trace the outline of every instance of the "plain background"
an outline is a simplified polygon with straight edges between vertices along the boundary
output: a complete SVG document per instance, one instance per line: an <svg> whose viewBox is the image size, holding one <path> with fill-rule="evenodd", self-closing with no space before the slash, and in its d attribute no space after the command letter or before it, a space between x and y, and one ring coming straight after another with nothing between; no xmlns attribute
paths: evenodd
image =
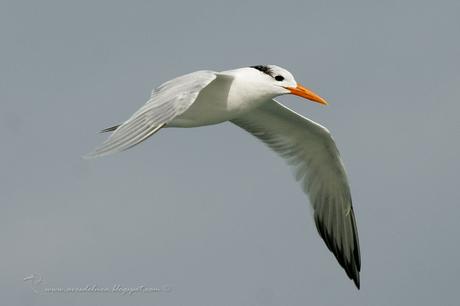
<svg viewBox="0 0 460 306"><path fill-rule="evenodd" d="M460 1L183 1L0 1L0 170L0 272L0 297L3 305L450 305L458 305L460 263L459 229L460 79ZM173 77L200 69L223 70L258 64L277 64L290 70L299 81L330 101L328 108L293 97L283 96L278 100L331 129L349 173L360 237L362 259L361 288L358 292L317 234L307 200L283 161L250 136L230 124L194 129L167 129L128 152L90 161L80 158L106 137L97 131L126 119L145 102L152 88ZM110 293L43 293L44 287L95 287L159 287L162 292L125 295ZM38 285L22 279L32 274L43 279Z"/></svg>

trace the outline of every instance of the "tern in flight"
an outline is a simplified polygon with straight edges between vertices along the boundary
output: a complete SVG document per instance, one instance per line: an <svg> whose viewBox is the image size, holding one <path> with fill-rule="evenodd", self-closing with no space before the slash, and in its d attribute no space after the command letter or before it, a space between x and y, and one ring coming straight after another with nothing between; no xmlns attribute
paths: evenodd
<svg viewBox="0 0 460 306"><path fill-rule="evenodd" d="M273 99L279 95L292 94L323 104L328 104L323 98L296 82L292 74L287 70L275 65L259 65L220 72L205 70L184 75L166 82L153 91L149 100L125 122L103 130L102 132L113 132L108 139L86 157L98 157L128 149L142 142L164 127L177 127L188 128L216 124L228 121L245 130L260 140L286 160L295 170L297 179L308 196L312 207L317 230L329 249L359 289L360 254L357 229L349 186L345 170L336 146L328 130L322 126L300 115Z"/></svg>

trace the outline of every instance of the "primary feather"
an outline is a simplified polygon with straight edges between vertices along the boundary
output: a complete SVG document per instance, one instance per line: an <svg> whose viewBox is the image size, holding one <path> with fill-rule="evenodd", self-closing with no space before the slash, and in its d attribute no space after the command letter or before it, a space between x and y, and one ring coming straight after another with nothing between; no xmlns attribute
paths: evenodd
<svg viewBox="0 0 460 306"><path fill-rule="evenodd" d="M195 127L229 121L247 131L262 141L287 161L295 170L297 179L308 196L313 209L314 218L318 232L347 274L359 289L361 262L358 235L349 186L345 170L338 151L329 131L320 125L298 114L272 99L281 94L292 93L323 104L325 100L298 84L291 73L280 67L272 65L260 65L221 72L200 71L185 75L164 83L153 91L149 100L127 120L121 124L105 129L101 132L113 132L103 144L86 157L97 157L128 149L140 143L164 127Z"/></svg>
<svg viewBox="0 0 460 306"><path fill-rule="evenodd" d="M176 117L186 111L194 102L201 90L216 78L216 73L212 71L199 71L193 73L187 74L164 83L153 91L149 100L126 121L117 127L109 138L100 146L84 157L88 158L99 157L128 149L143 141L163 127ZM109 131L113 128L109 128L102 131Z"/></svg>
<svg viewBox="0 0 460 306"><path fill-rule="evenodd" d="M327 129L303 117L284 106L273 100L252 111L232 121L232 122L258 138L290 163L296 170L296 177L303 189L308 195L314 211L314 217L318 232L346 272L359 289L360 285L359 273L361 265L358 236L350 192L346 174L336 146Z"/></svg>

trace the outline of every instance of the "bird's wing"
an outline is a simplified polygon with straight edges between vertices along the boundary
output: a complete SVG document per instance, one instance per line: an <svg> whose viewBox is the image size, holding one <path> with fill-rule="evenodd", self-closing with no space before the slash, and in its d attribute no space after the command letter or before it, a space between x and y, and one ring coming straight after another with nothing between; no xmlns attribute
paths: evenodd
<svg viewBox="0 0 460 306"><path fill-rule="evenodd" d="M277 102L273 100L260 107L232 121L232 122L258 138L284 158L295 168L296 178L301 184L308 196L313 207L316 226L320 235L346 272L359 289L360 254L357 230L350 192L344 167L335 144L328 130L320 125L298 114Z"/></svg>
<svg viewBox="0 0 460 306"><path fill-rule="evenodd" d="M218 73L211 71L198 71L193 73L187 74L171 80L154 89L149 100L125 122L108 130L115 130L109 138L93 151L85 156L87 158L103 156L128 149L142 142L176 117L185 112L194 102L202 89L207 86L218 77Z"/></svg>

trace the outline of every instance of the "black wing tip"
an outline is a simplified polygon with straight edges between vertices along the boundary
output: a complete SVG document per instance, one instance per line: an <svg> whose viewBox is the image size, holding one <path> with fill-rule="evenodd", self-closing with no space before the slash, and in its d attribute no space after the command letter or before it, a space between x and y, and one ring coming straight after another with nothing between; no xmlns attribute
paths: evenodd
<svg viewBox="0 0 460 306"><path fill-rule="evenodd" d="M116 130L120 125L114 125L116 126L109 127L104 129L100 131L100 133L111 132Z"/></svg>
<svg viewBox="0 0 460 306"><path fill-rule="evenodd" d="M358 290L360 289L360 269L355 261L350 262L346 262L346 260L344 265L341 263L342 266L346 272L347 276L353 281Z"/></svg>
<svg viewBox="0 0 460 306"><path fill-rule="evenodd" d="M356 286L359 291L360 289L360 282L359 271L354 279L353 277L354 284L356 285Z"/></svg>
<svg viewBox="0 0 460 306"><path fill-rule="evenodd" d="M360 289L360 274L361 265L359 247L358 239L357 234L353 229L354 247L353 253L350 260L346 260L344 253L339 247L333 239L332 235L329 233L321 220L315 215L315 221L318 232L321 237L324 241L329 250L333 253L340 265L345 271L347 275L354 283L358 290Z"/></svg>
<svg viewBox="0 0 460 306"><path fill-rule="evenodd" d="M353 256L356 262L358 272L361 268L361 258L360 251L359 238L358 238L356 222L353 208L352 206L351 210L350 215L351 213L351 220L350 218L353 227L353 231L354 245Z"/></svg>

